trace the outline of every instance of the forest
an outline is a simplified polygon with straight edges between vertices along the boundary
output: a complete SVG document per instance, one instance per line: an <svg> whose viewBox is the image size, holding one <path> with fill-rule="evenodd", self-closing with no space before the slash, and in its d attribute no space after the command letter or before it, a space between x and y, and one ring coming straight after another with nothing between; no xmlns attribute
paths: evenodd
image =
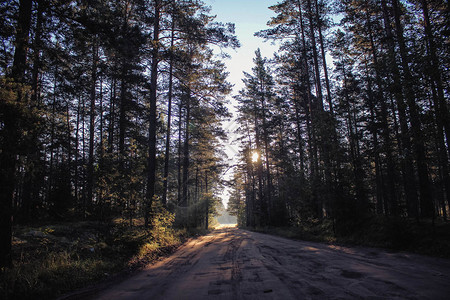
<svg viewBox="0 0 450 300"><path fill-rule="evenodd" d="M15 224L52 220L98 220L106 222L117 215L130 220L131 225L136 215L144 218L146 227L152 226L152 218L160 208L179 212L180 222L190 226L206 225L216 199L215 192L220 186L219 175L224 165L220 141L224 136L220 121L229 117L225 96L231 91L223 64L211 48L234 48L239 46L232 24L217 23L201 1L21 1L2 1L1 101L1 237L0 266L11 264L11 215Z"/></svg>
<svg viewBox="0 0 450 300"><path fill-rule="evenodd" d="M221 205L219 195L225 187L231 189L227 212L237 216L240 227L255 228L283 227L298 228L324 222L331 224L334 235L347 235L381 218L392 221L395 227L404 220L435 225L448 220L450 193L450 140L449 87L450 4L441 0L280 0L269 8L275 14L255 36L280 45L273 57L265 58L256 48L252 71L243 75L244 88L233 96L224 62L229 56L226 51L240 47L234 24L217 22L202 0L75 0L1 0L0 5L0 199L0 268L7 269L17 263L13 249L15 227L85 221L108 225L118 219L127 227L139 226L149 230L163 226L181 228L208 228ZM232 118L239 124L239 158L231 180L224 180L222 174L231 167L223 149L227 136L222 124ZM230 113L232 104L238 109L235 117Z"/></svg>
<svg viewBox="0 0 450 300"><path fill-rule="evenodd" d="M234 98L238 103L238 117L241 144L240 165L233 180L233 191L229 205L231 210L239 216L239 224L246 226L300 226L313 220L331 220L335 234L345 234L359 228L366 220L375 217L386 217L392 220L438 221L448 219L448 202L450 196L449 157L450 151L449 80L449 3L444 1L414 1L382 0L372 1L344 0L331 2L314 0L298 1L286 0L269 7L276 15L267 23L268 28L255 33L261 38L278 42L280 46L273 58L262 58L260 51L256 51L251 74L244 74L244 88Z"/></svg>

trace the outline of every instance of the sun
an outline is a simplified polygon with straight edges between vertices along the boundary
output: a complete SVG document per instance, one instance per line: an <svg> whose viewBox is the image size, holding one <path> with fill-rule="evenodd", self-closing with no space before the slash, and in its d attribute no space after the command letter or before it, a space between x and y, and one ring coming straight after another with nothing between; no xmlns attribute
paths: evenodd
<svg viewBox="0 0 450 300"><path fill-rule="evenodd" d="M259 157L259 154L257 152L253 152L252 157L252 162L257 162Z"/></svg>

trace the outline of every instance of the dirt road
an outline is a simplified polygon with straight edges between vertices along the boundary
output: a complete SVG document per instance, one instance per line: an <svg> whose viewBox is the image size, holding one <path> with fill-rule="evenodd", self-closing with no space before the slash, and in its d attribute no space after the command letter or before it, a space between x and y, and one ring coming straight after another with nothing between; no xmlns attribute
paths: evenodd
<svg viewBox="0 0 450 300"><path fill-rule="evenodd" d="M348 248L310 242L297 241L231 228L224 228L214 231L209 235L192 240L179 249L175 254L150 266L135 276L97 295L95 299L281 299L446 299L450 299L450 261L441 259L402 253L389 253L379 249L363 248Z"/></svg>

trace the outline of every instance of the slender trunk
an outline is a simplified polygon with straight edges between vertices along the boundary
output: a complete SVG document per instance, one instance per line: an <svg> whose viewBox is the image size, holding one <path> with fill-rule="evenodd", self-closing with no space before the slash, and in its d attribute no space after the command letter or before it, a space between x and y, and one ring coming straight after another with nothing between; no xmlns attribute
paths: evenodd
<svg viewBox="0 0 450 300"><path fill-rule="evenodd" d="M366 81L368 86L367 93L367 97L370 114L370 127L372 136L373 150L373 155L375 172L376 196L376 206L377 214L383 214L383 193L384 191L382 173L380 163L379 146L378 139L378 135L376 121L376 115L374 103L374 99L372 85L372 81L368 73L367 61L365 64L366 74Z"/></svg>
<svg viewBox="0 0 450 300"><path fill-rule="evenodd" d="M77 202L79 199L79 147L79 138L80 118L81 102L80 100L78 101L77 112L76 128L75 133L75 157L74 161L75 165L74 180L75 198Z"/></svg>
<svg viewBox="0 0 450 300"><path fill-rule="evenodd" d="M209 207L208 184L208 172L206 169L205 174L205 184L206 202L205 219L205 229L208 230L209 226Z"/></svg>
<svg viewBox="0 0 450 300"><path fill-rule="evenodd" d="M255 141L256 149L258 156L256 163L256 169L258 181L258 200L256 204L255 202L257 216L256 221L256 226L260 226L262 220L263 215L262 214L264 210L264 203L263 182L263 177L262 179L263 172L262 155L260 137L260 124L259 126L257 111L258 113L258 108L255 101L253 101L254 107L253 106L254 112L254 119Z"/></svg>
<svg viewBox="0 0 450 300"><path fill-rule="evenodd" d="M300 1L297 2L299 13L299 18L302 46L302 55L304 67L304 82L306 86L305 96L306 100L305 107L309 149L309 155L311 172L311 176L313 180L312 191L313 205L315 205L317 209L317 216L322 215L322 204L318 196L318 188L320 179L318 169L318 164L317 141L315 132L316 124L316 116L315 111L313 108L311 96L311 84L310 80L308 59L305 30L303 20L303 15Z"/></svg>
<svg viewBox="0 0 450 300"><path fill-rule="evenodd" d="M414 177L413 161L411 151L411 141L409 135L409 130L407 117L406 113L407 109L402 90L402 85L399 71L396 59L394 40L391 28L388 9L385 0L381 0L384 22L384 26L386 34L386 40L388 48L389 60L389 64L393 82L390 87L390 90L394 97L397 105L400 124L402 148L404 154L404 158L402 162L404 173L404 188L407 204L411 207L417 207L417 196L416 181ZM397 215L400 213L397 206L394 209L393 214Z"/></svg>
<svg viewBox="0 0 450 300"><path fill-rule="evenodd" d="M269 224L272 225L272 212L273 208L272 197L272 182L270 169L269 152L269 141L268 143L269 137L266 116L265 100L263 95L263 98L261 99L262 117L263 137L265 156L266 173L267 187L266 199L267 203L266 206L268 221ZM264 87L261 88L264 90Z"/></svg>
<svg viewBox="0 0 450 300"><path fill-rule="evenodd" d="M301 125L300 112L300 102L298 98L299 97L293 90L294 97L293 104L295 112L295 121L297 133L297 137L298 149L300 164L300 174L301 180L300 184L304 183L303 182L305 172L303 171L305 170L304 163L304 157L303 142Z"/></svg>
<svg viewBox="0 0 450 300"><path fill-rule="evenodd" d="M310 25L310 33L311 45L313 52L314 69L315 73L315 78L316 94L317 94L319 109L321 113L323 110L323 96L321 82L319 66L317 49L314 28L313 19L313 15L311 5L311 1L307 0L308 10L309 19Z"/></svg>
<svg viewBox="0 0 450 300"><path fill-rule="evenodd" d="M382 135L384 144L383 146L386 158L387 170L387 190L383 188L384 210L386 215L389 215L392 211L396 211L397 203L398 203L396 193L396 183L395 166L393 158L393 152L388 119L388 111L385 97L383 94L384 87L380 73L380 67L377 50L375 46L371 22L369 13L366 9L367 26L370 43L370 49L374 67L377 89L376 96L380 104L381 121Z"/></svg>
<svg viewBox="0 0 450 300"><path fill-rule="evenodd" d="M246 224L244 224L248 227L253 226L251 217L253 212L252 211L252 201L250 185L249 179L250 173L250 171L248 167L249 164L247 164L247 172L243 174L244 178L244 184L245 190L244 188L245 196L245 208Z"/></svg>
<svg viewBox="0 0 450 300"><path fill-rule="evenodd" d="M257 195L256 188L256 183L255 174L254 170L253 165L251 165L249 175L251 178L251 190L249 193L250 200L251 200L249 212L250 214L250 221L249 226L254 227L256 226L256 215L258 211L256 205L257 207L256 199Z"/></svg>
<svg viewBox="0 0 450 300"><path fill-rule="evenodd" d="M450 202L450 172L448 163L448 159L444 137L442 116L439 111L440 108L438 96L433 82L431 82L432 93L433 105L435 113L436 127L436 140L439 162L443 184L445 190L445 194L447 199L447 203ZM447 213L446 204L443 196L441 202L444 220L447 220Z"/></svg>
<svg viewBox="0 0 450 300"><path fill-rule="evenodd" d="M318 2L319 1L315 0L317 26L318 30L319 40L319 44L321 52L322 61L322 65L324 72L325 85L327 93L326 97L329 108L329 115L326 120L328 124L327 133L324 133L327 137L326 141L330 139L328 137L331 133L332 137L332 142L326 142L325 147L326 147L325 160L329 167L325 166L325 171L327 179L331 184L332 180L332 175L331 168L333 164L331 159L333 155L332 153L335 153L334 157L335 167L335 172L338 178L343 177L340 173L341 158L340 155L339 144L335 122L333 105L331 96L331 92L329 78L324 44L322 32L322 23L320 19L320 14L319 9ZM335 193L331 192L333 194Z"/></svg>
<svg viewBox="0 0 450 300"><path fill-rule="evenodd" d="M99 124L99 136L100 142L99 140L100 145L99 147L101 152L99 157L103 158L104 154L104 140L103 142L104 134L104 118L103 113L104 115L103 98L103 80L102 76L100 76L99 87L100 88L99 95L99 119L100 117Z"/></svg>
<svg viewBox="0 0 450 300"><path fill-rule="evenodd" d="M186 111L185 122L185 131L183 151L183 167L182 190L182 197L181 206L186 207L188 206L188 190L189 186L188 184L189 178L190 156L190 149L189 145L190 135L190 125L189 127L190 121L191 103L191 96L189 88L185 96L185 107Z"/></svg>
<svg viewBox="0 0 450 300"><path fill-rule="evenodd" d="M111 92L109 110L109 114L108 135L108 153L112 153L114 148L114 139L115 119L115 115L116 95L116 78L111 79L113 80L111 87Z"/></svg>
<svg viewBox="0 0 450 300"><path fill-rule="evenodd" d="M32 6L32 0L19 0L19 11L16 29L16 37L14 45L15 45L14 58L11 75L11 77L15 82L20 83L24 83L24 78L27 66L26 64L27 60L28 45L29 41L29 36L31 24Z"/></svg>
<svg viewBox="0 0 450 300"><path fill-rule="evenodd" d="M2 138L4 147L0 155L0 221L0 268L12 266L12 258L11 254L12 238L13 206L12 208L14 197L14 190L16 182L15 176L16 162L16 158L15 145L19 134L18 129L17 119L13 117L13 114L5 114L3 118Z"/></svg>
<svg viewBox="0 0 450 300"><path fill-rule="evenodd" d="M167 206L167 195L168 185L169 165L170 146L171 128L171 120L172 100L173 78L173 58L174 36L174 19L172 19L171 42L170 56L169 65L169 78L168 97L167 120L167 127L165 151L164 169L163 182L163 187L162 202L163 206Z"/></svg>
<svg viewBox="0 0 450 300"><path fill-rule="evenodd" d="M347 106L348 137L350 148L350 154L352 162L356 196L357 201L358 199L358 204L362 204L363 201L365 201L363 177L363 173L362 168L360 161L361 161L359 150L358 130L357 126L357 122L353 112L355 111L353 104L348 93L348 86L347 88L348 77L347 73L345 69L345 65L343 62L342 66L343 80L344 81L343 86L344 98L346 102ZM365 212L360 211L361 214Z"/></svg>
<svg viewBox="0 0 450 300"><path fill-rule="evenodd" d="M17 141L20 140L20 135L18 113L12 105L6 107L3 113L2 142L2 150L0 153L0 268L5 267L12 267L12 261L11 250L12 244L12 231L13 213L12 209L16 180L15 175L17 151ZM21 0L19 3L19 11L16 30L15 50L11 78L18 83L23 83L26 69L26 64L29 34L31 24L32 4L32 0ZM22 102L22 91L18 90L18 95L17 102Z"/></svg>
<svg viewBox="0 0 450 300"><path fill-rule="evenodd" d="M157 80L158 74L159 52L160 17L161 1L159 0L155 0L155 2L153 36L153 45L151 69L150 90L149 126L148 147L148 166L147 183L146 200L144 212L145 226L149 227L149 217L152 207L153 199L155 195L156 171L156 142L157 120Z"/></svg>
<svg viewBox="0 0 450 300"><path fill-rule="evenodd" d="M439 107L440 118L442 119L445 130L445 134L448 154L450 157L450 114L448 110L448 105L444 95L444 89L442 79L442 71L440 70L440 66L439 59L437 55L437 47L434 39L433 32L430 21L428 6L428 0L421 0L421 3L424 20L424 26L426 38L427 48L428 54L431 62L429 70L429 75L436 86L438 99Z"/></svg>
<svg viewBox="0 0 450 300"><path fill-rule="evenodd" d="M247 204L246 208L247 214L247 222L246 226L255 227L255 223L256 211L255 207L256 203L256 186L254 170L254 165L250 158L252 154L253 149L251 136L250 134L251 130L247 130L247 133L249 142L248 147L249 151L248 153L247 170L245 179L247 183L246 187L246 196ZM248 129L248 124L246 124L246 125Z"/></svg>
<svg viewBox="0 0 450 300"><path fill-rule="evenodd" d="M103 139L104 139L104 123L103 125L104 120L103 113L104 115L103 98L103 78L104 77L100 76L99 83L99 89L100 87L99 96L99 119L100 117L99 124L99 133L100 143L99 147L100 151L99 158L99 169L103 169L104 165L104 161L105 147ZM97 205L99 208L99 216L100 220L103 220L104 202L104 185L100 184L97 196Z"/></svg>
<svg viewBox="0 0 450 300"><path fill-rule="evenodd" d="M50 155L49 176L49 182L48 193L47 198L51 192L53 188L54 178L53 170L54 160L54 145L56 121L55 122L56 108L56 103L57 81L57 70L55 70L54 76L53 89L52 110L51 119L50 140Z"/></svg>
<svg viewBox="0 0 450 300"><path fill-rule="evenodd" d="M39 147L38 131L33 130L29 145L30 151L29 155L27 155L27 161L26 163L28 167L24 176L23 192L22 201L21 214L24 221L29 221L32 217L32 202L38 198L38 191L39 187L37 169L41 163L41 157ZM31 103L30 101L31 108L38 108L40 105L40 90L39 79L41 63L40 60L40 54L42 46L42 29L44 6L42 1L38 1L37 13L33 45L33 57L32 55L33 66L31 78Z"/></svg>
<svg viewBox="0 0 450 300"><path fill-rule="evenodd" d="M325 191L323 199L323 204L321 203L322 208L325 208L325 213L331 208L331 199L334 195L332 185L331 163L330 156L330 148L331 148L327 139L330 133L328 131L329 127L319 124L318 132L321 139L320 145L320 153L322 156L324 161L323 166L325 177ZM323 97L320 74L318 57L315 34L312 8L311 1L307 0L307 4L310 27L310 32L311 44L313 52L313 56L315 75L316 90L319 108L319 116L320 122L328 123L329 117L324 112L323 101ZM318 216L323 217L322 211L320 211Z"/></svg>
<svg viewBox="0 0 450 300"><path fill-rule="evenodd" d="M181 206L182 204L182 174L181 176L182 170L182 163L181 159L182 155L182 118L183 102L181 98L179 104L178 110L179 109L178 131L178 144L177 163L177 167L178 165L177 172L177 197L178 197L177 201L177 205Z"/></svg>
<svg viewBox="0 0 450 300"><path fill-rule="evenodd" d="M36 29L35 36L33 44L33 60L32 83L32 87L31 102L34 106L38 105L39 100L40 96L39 90L40 90L39 82L39 78L41 63L40 55L42 44L42 30L44 6L43 1L37 1L38 3L36 25Z"/></svg>
<svg viewBox="0 0 450 300"><path fill-rule="evenodd" d="M81 185L82 183L81 189L82 193L81 197L82 199L82 203L83 217L85 218L87 217L86 206L86 172L85 168L86 162L86 156L85 149L86 151L85 126L85 118L86 106L85 99L86 98L82 97L81 116L81 141L82 145L81 154L81 171L82 169L81 178Z"/></svg>
<svg viewBox="0 0 450 300"><path fill-rule="evenodd" d="M71 133L70 112L69 105L70 101L66 101L66 123L67 135L66 137L68 146L67 147L67 164L68 168L67 172L67 176L70 188L71 190L72 188L72 183L71 185L72 179L72 148L71 139L72 141Z"/></svg>
<svg viewBox="0 0 450 300"><path fill-rule="evenodd" d="M199 209L198 205L199 203L199 174L198 161L196 165L197 165L195 173L194 192L194 194L192 198L192 204L194 208L194 214L193 212L194 217L194 221L195 227L200 226L203 224L203 219L200 215L200 218L198 213Z"/></svg>
<svg viewBox="0 0 450 300"><path fill-rule="evenodd" d="M127 120L126 119L126 113L128 108L127 89L127 79L126 79L128 71L127 71L125 66L126 62L122 62L122 66L120 98L119 126L119 144L118 148L120 156L121 167L123 167L123 162L125 155L125 146L126 124Z"/></svg>
<svg viewBox="0 0 450 300"><path fill-rule="evenodd" d="M409 88L414 86L413 79L410 71L408 54L403 34L403 29L400 18L400 10L398 0L392 0L395 20L395 24L397 39L399 46L402 68L404 76L404 82L403 86L406 86L405 90L405 94L409 109L410 119L413 137L413 144L416 156L419 182L421 216L432 217L433 203L427 164L426 151L424 144L424 138L422 132L422 127L413 88ZM409 210L412 217L417 217L417 206L413 202Z"/></svg>
<svg viewBox="0 0 450 300"><path fill-rule="evenodd" d="M93 201L93 190L94 180L93 176L94 170L94 148L95 132L96 102L95 104L96 98L97 76L98 52L98 48L96 38L95 36L92 47L92 58L91 81L90 94L89 131L89 151L88 156L87 179L87 206L90 207Z"/></svg>
<svg viewBox="0 0 450 300"><path fill-rule="evenodd" d="M329 79L326 60L325 49L323 40L322 29L322 25L320 19L319 9L317 0L315 0L316 14L316 18L318 30L319 38L319 43L321 51L323 70L324 70L325 84L327 92L327 96L326 98L329 106L331 117L334 118L334 111L331 97L331 93Z"/></svg>

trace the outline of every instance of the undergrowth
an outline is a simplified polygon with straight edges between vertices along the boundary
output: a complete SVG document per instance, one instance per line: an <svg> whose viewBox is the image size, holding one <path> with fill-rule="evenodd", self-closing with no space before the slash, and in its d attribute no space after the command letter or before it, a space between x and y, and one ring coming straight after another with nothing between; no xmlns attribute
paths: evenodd
<svg viewBox="0 0 450 300"><path fill-rule="evenodd" d="M181 243L191 236L203 234L202 230L175 229L171 226L173 222L173 215L166 213L155 216L152 229L144 229L142 220L133 220L134 226L130 228L128 220L118 219L108 224L96 222L79 222L55 224L37 227L31 227L19 226L14 228L13 251L14 268L1 270L0 279L0 299L54 299L61 295L74 290L100 281L120 272L131 271L147 264L159 257L173 252Z"/></svg>
<svg viewBox="0 0 450 300"><path fill-rule="evenodd" d="M450 258L450 223L438 220L433 225L431 220L423 220L419 222L411 219L397 219L381 217L368 218L352 228L353 230L337 231L336 226L331 219L317 220L317 219L302 223L294 227L272 227L246 228L254 231L276 235L294 239L331 243L336 244L366 246L390 249L394 251L404 251L433 256L446 258Z"/></svg>

